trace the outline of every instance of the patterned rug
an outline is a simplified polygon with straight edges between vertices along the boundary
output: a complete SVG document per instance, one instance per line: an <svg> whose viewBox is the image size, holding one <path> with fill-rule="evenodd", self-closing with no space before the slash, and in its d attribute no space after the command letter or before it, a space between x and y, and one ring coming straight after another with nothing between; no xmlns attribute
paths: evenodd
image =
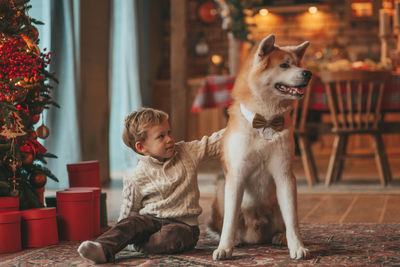
<svg viewBox="0 0 400 267"><path fill-rule="evenodd" d="M306 260L290 260L287 248L268 245L248 245L235 248L232 260L221 261L217 262L212 260L211 254L219 242L202 227L201 230L202 234L196 249L187 253L174 255L147 255L124 250L118 254L116 262L113 266L227 266L308 266L316 264L324 266L375 266L400 265L400 224L301 224L301 232L306 246L311 251L311 257ZM0 266L94 266L90 262L80 258L76 252L79 242L64 241L56 245L35 249L28 249L17 253L7 254L0 254ZM107 266L112 264L103 264Z"/></svg>

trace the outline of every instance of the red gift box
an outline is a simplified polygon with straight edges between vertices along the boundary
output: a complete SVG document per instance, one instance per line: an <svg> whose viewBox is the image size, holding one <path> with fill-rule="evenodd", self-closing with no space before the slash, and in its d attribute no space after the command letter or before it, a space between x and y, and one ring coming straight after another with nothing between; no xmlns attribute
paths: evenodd
<svg viewBox="0 0 400 267"><path fill-rule="evenodd" d="M0 212L4 212L17 211L19 210L19 198L9 197L0 197Z"/></svg>
<svg viewBox="0 0 400 267"><path fill-rule="evenodd" d="M69 187L101 187L100 178L100 166L99 161L85 161L83 162L75 163L71 164L67 164L68 177L69 181Z"/></svg>
<svg viewBox="0 0 400 267"><path fill-rule="evenodd" d="M58 243L57 221L56 218L56 208L39 208L35 209L32 209L21 211L21 227L22 243L23 247L41 247L56 244Z"/></svg>
<svg viewBox="0 0 400 267"><path fill-rule="evenodd" d="M96 235L100 234L100 202L101 188L97 187L72 187L65 190L68 191L92 191L94 192L93 199L93 215L92 219L93 223L93 234Z"/></svg>
<svg viewBox="0 0 400 267"><path fill-rule="evenodd" d="M21 250L21 215L19 211L15 211L13 212L1 212L0 215L0 253L9 253L19 251Z"/></svg>
<svg viewBox="0 0 400 267"><path fill-rule="evenodd" d="M59 236L61 240L87 240L93 238L93 199L94 191L57 191L57 202L58 222Z"/></svg>

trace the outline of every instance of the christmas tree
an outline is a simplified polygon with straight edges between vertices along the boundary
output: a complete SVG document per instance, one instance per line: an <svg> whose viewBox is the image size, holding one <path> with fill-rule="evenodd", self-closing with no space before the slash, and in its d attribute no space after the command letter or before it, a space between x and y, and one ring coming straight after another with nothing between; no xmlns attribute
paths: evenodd
<svg viewBox="0 0 400 267"><path fill-rule="evenodd" d="M39 41L39 34L37 28L33 25L44 24L39 21L29 17L27 12L31 7L28 0L0 0L0 141L0 196L11 196L20 198L20 209L43 207L38 191L44 186L48 178L58 181L48 168L44 167L46 157L57 158L38 142L37 138L46 138L49 134L49 129L43 124L35 129L35 125L39 121L43 111L53 105L58 107L57 103L53 100L50 94L52 88L50 81L57 81L53 74L48 72L46 68L50 62L50 52L42 53L38 47Z"/></svg>

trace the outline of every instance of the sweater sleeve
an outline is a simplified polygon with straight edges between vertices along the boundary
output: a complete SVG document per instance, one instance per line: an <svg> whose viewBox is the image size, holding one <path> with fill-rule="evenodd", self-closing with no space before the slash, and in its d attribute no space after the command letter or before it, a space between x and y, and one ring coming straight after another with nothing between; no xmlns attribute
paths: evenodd
<svg viewBox="0 0 400 267"><path fill-rule="evenodd" d="M220 155L220 141L225 131L225 127L224 129L218 131L214 133L210 136L204 136L200 139L202 140L197 140L189 142L186 143L186 147L188 151L188 153L192 155L192 158L197 159L197 161L200 161L216 157Z"/></svg>
<svg viewBox="0 0 400 267"><path fill-rule="evenodd" d="M134 181L134 177L130 176L126 176L123 180L123 184L122 197L123 197L122 204L120 210L120 214L118 220L119 221L128 217L133 213L138 213L141 208L141 201L142 199L140 191L138 187Z"/></svg>

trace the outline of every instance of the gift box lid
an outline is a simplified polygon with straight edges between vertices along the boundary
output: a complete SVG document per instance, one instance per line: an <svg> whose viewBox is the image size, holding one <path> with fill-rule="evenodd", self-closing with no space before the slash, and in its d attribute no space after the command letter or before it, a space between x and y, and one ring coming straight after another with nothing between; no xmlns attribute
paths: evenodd
<svg viewBox="0 0 400 267"><path fill-rule="evenodd" d="M99 187L71 187L64 190L69 191L93 191L96 197L100 197L101 192L101 188Z"/></svg>
<svg viewBox="0 0 400 267"><path fill-rule="evenodd" d="M10 212L0 212L0 223L13 223L20 222L21 220L21 215L20 211L14 211Z"/></svg>
<svg viewBox="0 0 400 267"><path fill-rule="evenodd" d="M100 168L100 164L98 160L93 160L95 161L86 161L77 163L67 164L67 171L69 172L80 171L99 170Z"/></svg>
<svg viewBox="0 0 400 267"><path fill-rule="evenodd" d="M48 208L38 208L25 210L21 211L21 218L24 220L28 220L41 219L55 217L56 215L56 208L52 207Z"/></svg>
<svg viewBox="0 0 400 267"><path fill-rule="evenodd" d="M57 201L91 201L93 198L94 192L92 191L57 191L56 193L57 197Z"/></svg>
<svg viewBox="0 0 400 267"><path fill-rule="evenodd" d="M0 208L11 207L19 207L19 198L9 197L0 197Z"/></svg>

